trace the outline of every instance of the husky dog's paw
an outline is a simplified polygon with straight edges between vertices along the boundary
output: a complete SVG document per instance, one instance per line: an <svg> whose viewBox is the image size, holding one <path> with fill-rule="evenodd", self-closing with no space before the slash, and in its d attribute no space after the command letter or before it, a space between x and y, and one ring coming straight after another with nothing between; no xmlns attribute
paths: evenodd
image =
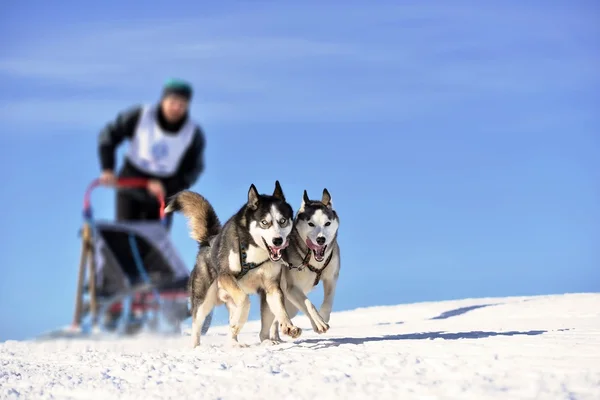
<svg viewBox="0 0 600 400"><path fill-rule="evenodd" d="M280 326L280 330L282 333L295 339L299 337L300 337L301 333L302 333L302 329L293 325L289 324L285 324L281 323Z"/></svg>
<svg viewBox="0 0 600 400"><path fill-rule="evenodd" d="M230 348L247 348L250 346L247 344L241 343L236 340L230 340L229 343Z"/></svg>
<svg viewBox="0 0 600 400"><path fill-rule="evenodd" d="M261 344L266 345L268 344L266 343L271 343L275 345L283 343L283 341L280 337L278 333L274 336L263 336L259 337Z"/></svg>
<svg viewBox="0 0 600 400"><path fill-rule="evenodd" d="M283 342L280 340L266 339L261 342L261 346L275 346L280 344Z"/></svg>
<svg viewBox="0 0 600 400"><path fill-rule="evenodd" d="M190 344L190 347L192 350L197 348L201 346L201 340L197 338L193 338Z"/></svg>
<svg viewBox="0 0 600 400"><path fill-rule="evenodd" d="M321 334L325 333L329 330L330 326L325 322L322 320L314 320L316 321L311 321L312 323L313 330L317 333Z"/></svg>

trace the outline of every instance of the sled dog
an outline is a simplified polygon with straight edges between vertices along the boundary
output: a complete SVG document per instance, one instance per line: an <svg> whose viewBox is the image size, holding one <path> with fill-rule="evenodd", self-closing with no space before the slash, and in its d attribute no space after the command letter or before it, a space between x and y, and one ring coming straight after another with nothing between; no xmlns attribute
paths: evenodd
<svg viewBox="0 0 600 400"><path fill-rule="evenodd" d="M248 347L238 342L238 335L247 321L250 308L249 294L263 293L266 304L280 323L279 327L285 335L295 338L301 336L301 329L293 325L285 310L280 283L283 264L282 252L289 244L289 236L293 226L293 209L286 201L281 185L276 181L273 195L259 194L254 184L249 187L247 202L222 226L211 204L200 194L190 191L183 191L171 197L165 211L170 212L180 211L188 220L191 237L199 243L199 249L194 267L189 280L188 289L190 294L192 323L192 344L194 348L200 345L201 328L206 317L215 306L225 304L229 312L230 344L235 347Z"/></svg>
<svg viewBox="0 0 600 400"><path fill-rule="evenodd" d="M310 319L314 332L325 333L329 328L329 322L338 278L340 270L340 249L337 239L339 220L337 213L333 208L331 196L325 187L320 201L309 199L307 191L304 191L301 205L294 220L294 225L290 237L290 244L284 251L284 261L290 265L286 266L282 275L281 283L287 315L292 319L300 310ZM281 342L277 325L278 317L268 308L268 299L261 294L261 330L260 335L261 342L268 339L275 343ZM314 306L307 296L319 283L323 282L324 298L319 311Z"/></svg>

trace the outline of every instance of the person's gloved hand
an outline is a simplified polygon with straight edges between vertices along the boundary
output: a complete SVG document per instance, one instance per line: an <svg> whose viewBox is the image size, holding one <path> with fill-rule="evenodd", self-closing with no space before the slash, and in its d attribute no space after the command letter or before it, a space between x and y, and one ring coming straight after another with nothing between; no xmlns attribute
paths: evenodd
<svg viewBox="0 0 600 400"><path fill-rule="evenodd" d="M164 198L165 194L165 192L164 188L162 184L159 180L150 180L147 185L147 190L152 194L158 198Z"/></svg>
<svg viewBox="0 0 600 400"><path fill-rule="evenodd" d="M114 185L116 182L116 178L113 171L111 170L104 170L101 175L99 179L100 183L104 185Z"/></svg>

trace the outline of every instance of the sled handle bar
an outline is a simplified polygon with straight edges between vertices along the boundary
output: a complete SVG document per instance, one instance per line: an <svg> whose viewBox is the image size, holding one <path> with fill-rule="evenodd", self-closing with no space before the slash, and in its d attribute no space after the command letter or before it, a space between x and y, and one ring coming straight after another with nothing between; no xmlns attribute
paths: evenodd
<svg viewBox="0 0 600 400"><path fill-rule="evenodd" d="M148 179L140 178L118 178L115 185L109 185L116 187L139 188L146 188L149 181ZM83 207L85 215L91 215L91 194L95 188L102 186L106 186L98 179L96 179L90 183L87 188L84 197L84 203ZM159 211L161 220L165 217L165 200L163 196L156 196L159 203Z"/></svg>

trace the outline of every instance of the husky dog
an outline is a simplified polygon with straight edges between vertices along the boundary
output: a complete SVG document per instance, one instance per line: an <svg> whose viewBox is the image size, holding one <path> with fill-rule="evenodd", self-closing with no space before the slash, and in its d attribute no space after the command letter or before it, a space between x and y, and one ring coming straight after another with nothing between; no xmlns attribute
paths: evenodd
<svg viewBox="0 0 600 400"><path fill-rule="evenodd" d="M301 205L294 221L294 225L290 238L290 245L284 251L284 259L288 266L282 275L281 286L284 295L286 311L289 317L293 318L299 310L309 317L314 331L320 333L325 333L329 328L329 322L338 278L340 270L340 250L337 240L337 236L339 225L339 218L333 207L331 197L326 187L323 192L321 201L315 200L310 200L305 189ZM261 327L260 338L262 342L267 339L277 344L280 340L277 323L278 319L269 308L267 298L261 294ZM307 296L321 281L323 282L324 296L323 302L318 312Z"/></svg>
<svg viewBox="0 0 600 400"><path fill-rule="evenodd" d="M190 191L183 191L173 196L165 210L167 212L179 211L188 218L191 237L199 242L200 247L194 268L191 274L188 286L191 300L192 332L193 348L200 345L201 328L206 317L215 306L225 304L229 312L230 344L235 347L248 347L238 342L238 336L248 317L250 306L249 294L262 293L272 313L276 315L283 333L294 338L300 337L301 329L293 325L285 310L280 283L282 268L282 252L289 244L289 235L293 226L293 210L286 200L280 184L276 181L274 195L259 194L253 183L249 188L247 203L222 226L211 204L200 194Z"/></svg>

